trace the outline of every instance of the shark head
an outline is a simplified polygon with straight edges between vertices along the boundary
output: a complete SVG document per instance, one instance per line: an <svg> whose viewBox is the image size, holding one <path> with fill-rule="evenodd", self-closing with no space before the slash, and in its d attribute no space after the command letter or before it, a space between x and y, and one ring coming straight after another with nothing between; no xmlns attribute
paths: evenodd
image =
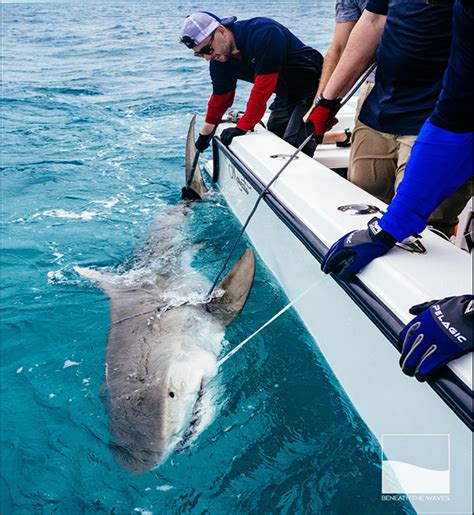
<svg viewBox="0 0 474 515"><path fill-rule="evenodd" d="M196 349L189 353L183 353L178 359L174 358L164 366L160 366L155 375L147 377L146 384L129 394L116 399L110 399L108 413L112 423L111 427L115 442L120 442L112 446L118 461L126 468L135 473L142 473L157 467L165 461L176 447L180 447L185 438L198 430L200 403L205 386L217 373L217 363L214 355L204 350Z"/></svg>
<svg viewBox="0 0 474 515"><path fill-rule="evenodd" d="M182 360L173 362L169 367L164 390L166 403L166 415L164 423L163 432L165 439L169 441L169 447L174 448L174 444L180 442L185 434L195 422L194 418L197 414L204 387L217 373L217 362L215 356L206 351L196 351Z"/></svg>

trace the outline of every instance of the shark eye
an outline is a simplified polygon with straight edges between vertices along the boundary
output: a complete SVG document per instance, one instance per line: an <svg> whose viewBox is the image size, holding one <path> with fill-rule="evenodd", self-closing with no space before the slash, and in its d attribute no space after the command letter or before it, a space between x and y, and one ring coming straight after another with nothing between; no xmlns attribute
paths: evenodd
<svg viewBox="0 0 474 515"><path fill-rule="evenodd" d="M175 397L175 393L172 391L170 391L169 394L170 397L173 398Z"/></svg>

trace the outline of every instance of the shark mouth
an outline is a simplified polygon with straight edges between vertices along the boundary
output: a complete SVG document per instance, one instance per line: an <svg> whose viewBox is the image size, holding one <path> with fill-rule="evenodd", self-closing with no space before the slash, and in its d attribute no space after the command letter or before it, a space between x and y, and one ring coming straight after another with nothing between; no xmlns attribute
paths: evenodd
<svg viewBox="0 0 474 515"><path fill-rule="evenodd" d="M188 426L181 439L176 446L175 450L179 453L189 447L194 437L197 433L202 417L202 401L204 394L204 385L202 381L200 388L196 401L194 405Z"/></svg>

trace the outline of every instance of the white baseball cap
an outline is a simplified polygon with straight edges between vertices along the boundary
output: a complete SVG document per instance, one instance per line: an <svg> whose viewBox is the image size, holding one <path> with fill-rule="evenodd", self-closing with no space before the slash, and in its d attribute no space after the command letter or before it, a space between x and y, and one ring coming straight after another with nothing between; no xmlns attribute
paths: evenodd
<svg viewBox="0 0 474 515"><path fill-rule="evenodd" d="M192 49L201 43L220 25L224 25L224 26L233 24L238 19L234 16L221 19L212 13L206 12L196 12L186 18L182 28L180 41L185 44L188 48Z"/></svg>

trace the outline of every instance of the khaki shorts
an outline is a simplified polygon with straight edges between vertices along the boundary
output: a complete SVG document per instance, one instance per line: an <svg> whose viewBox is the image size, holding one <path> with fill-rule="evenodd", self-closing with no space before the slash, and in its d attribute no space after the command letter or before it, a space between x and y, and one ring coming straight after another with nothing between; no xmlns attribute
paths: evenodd
<svg viewBox="0 0 474 515"><path fill-rule="evenodd" d="M348 179L355 184L384 202L390 204L401 181L414 143L417 135L400 135L383 133L370 128L358 120L358 115L365 100L373 87L373 83L365 83L362 87L357 106L356 119L352 137L351 150L348 172ZM459 189L441 204L430 216L428 223L445 234L451 236L458 221L457 217L461 212L472 193L472 179Z"/></svg>

